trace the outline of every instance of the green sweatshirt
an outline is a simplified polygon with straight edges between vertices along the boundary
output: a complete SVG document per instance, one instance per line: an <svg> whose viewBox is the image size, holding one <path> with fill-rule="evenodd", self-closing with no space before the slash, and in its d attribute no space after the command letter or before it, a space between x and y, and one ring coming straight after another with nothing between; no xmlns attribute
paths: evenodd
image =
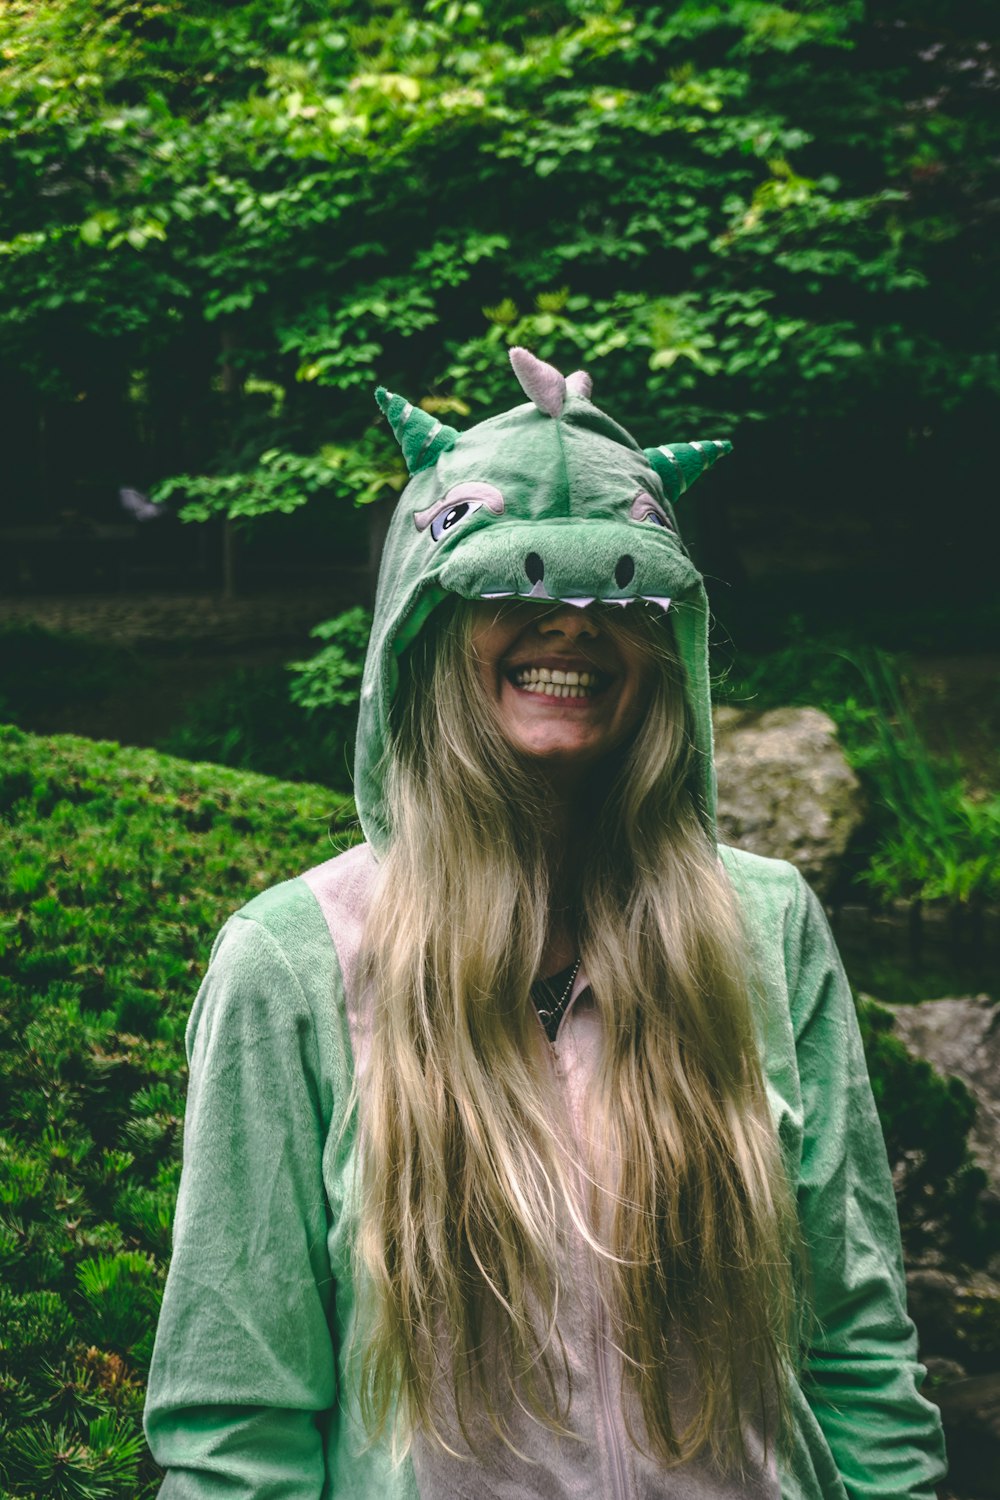
<svg viewBox="0 0 1000 1500"><path fill-rule="evenodd" d="M352 1243L357 1214L353 1119L345 1118L355 1074L363 1076L370 1019L355 964L387 830L382 791L383 751L399 656L447 595L654 601L669 614L681 657L701 768L700 809L710 830L714 816L704 587L677 533L672 503L728 444L673 444L645 451L591 403L586 376L568 377L516 350L512 358L529 402L460 436L395 397L380 394L413 473L387 540L362 695L356 786L367 842L252 900L220 933L186 1033L190 1078L172 1256L150 1372L144 1427L153 1455L166 1470L163 1500L318 1500L323 1497L615 1500L929 1500L945 1469L938 1411L920 1396L914 1330L908 1318L892 1186L850 994L822 909L791 865L719 848L750 934L766 1083L808 1250L812 1339L794 1386L792 1450L777 1457L749 1433L750 1467L738 1483L701 1459L664 1472L628 1437L629 1398L594 1290L583 1271L569 1289L559 1317L572 1371L571 1440L526 1421L516 1435L523 1459L498 1446L479 1462L450 1458L420 1439L399 1464L383 1446L366 1446L344 1352L354 1313ZM552 1051L571 1120L600 1046L599 1018L581 972Z"/></svg>

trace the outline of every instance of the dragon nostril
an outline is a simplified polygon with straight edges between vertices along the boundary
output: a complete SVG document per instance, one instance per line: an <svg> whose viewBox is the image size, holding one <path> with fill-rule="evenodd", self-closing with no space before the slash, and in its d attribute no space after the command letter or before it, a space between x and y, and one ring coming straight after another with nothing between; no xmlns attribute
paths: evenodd
<svg viewBox="0 0 1000 1500"><path fill-rule="evenodd" d="M525 573L532 584L540 583L544 577L544 563L540 556L535 551L526 555L524 563Z"/></svg>
<svg viewBox="0 0 1000 1500"><path fill-rule="evenodd" d="M622 588L626 587L633 579L635 572L634 558L627 554L620 557L615 567L614 575L617 585Z"/></svg>

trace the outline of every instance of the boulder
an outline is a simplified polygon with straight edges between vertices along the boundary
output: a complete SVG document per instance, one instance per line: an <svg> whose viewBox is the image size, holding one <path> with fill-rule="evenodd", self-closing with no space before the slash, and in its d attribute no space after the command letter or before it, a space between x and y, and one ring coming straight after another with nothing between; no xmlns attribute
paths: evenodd
<svg viewBox="0 0 1000 1500"><path fill-rule="evenodd" d="M758 713L723 705L715 710L714 718L719 794L718 821L721 840L756 853L786 859L795 864L821 896L830 893L843 852L865 816L861 788L837 741L834 722L815 708L781 708Z"/></svg>
<svg viewBox="0 0 1000 1500"><path fill-rule="evenodd" d="M927 1060L939 1073L954 1075L967 1085L977 1104L976 1118L970 1136L970 1148L977 1163L986 1172L994 1192L1000 1191L1000 1003L984 996L930 1000L914 1005L887 1006L894 1014L896 1031L912 1054Z"/></svg>

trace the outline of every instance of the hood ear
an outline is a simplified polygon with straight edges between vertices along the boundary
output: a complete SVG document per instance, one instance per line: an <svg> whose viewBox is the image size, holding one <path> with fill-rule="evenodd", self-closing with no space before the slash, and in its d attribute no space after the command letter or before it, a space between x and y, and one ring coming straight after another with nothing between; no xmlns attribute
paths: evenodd
<svg viewBox="0 0 1000 1500"><path fill-rule="evenodd" d="M708 440L688 443L665 444L657 448L647 448L643 450L646 458L661 480L668 500L673 504L694 482L702 474L720 458L732 451L732 444L727 440Z"/></svg>
<svg viewBox="0 0 1000 1500"><path fill-rule="evenodd" d="M380 386L375 393L379 407L387 417L402 451L409 473L413 475L436 464L442 454L454 447L460 435L455 429L438 421L422 410Z"/></svg>

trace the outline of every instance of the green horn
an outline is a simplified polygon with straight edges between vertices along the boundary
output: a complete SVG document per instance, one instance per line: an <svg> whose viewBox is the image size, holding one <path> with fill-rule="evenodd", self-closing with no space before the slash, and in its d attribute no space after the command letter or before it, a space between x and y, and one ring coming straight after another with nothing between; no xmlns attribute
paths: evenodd
<svg viewBox="0 0 1000 1500"><path fill-rule="evenodd" d="M400 396L390 393L382 386L374 392L379 406L388 419L401 448L409 473L413 475L436 464L442 453L452 448L460 435L455 429L442 423Z"/></svg>
<svg viewBox="0 0 1000 1500"><path fill-rule="evenodd" d="M727 440L710 440L688 443L665 444L657 448L645 448L644 454L662 481L667 499L673 504L694 482L702 474L720 458L732 450L732 444Z"/></svg>

